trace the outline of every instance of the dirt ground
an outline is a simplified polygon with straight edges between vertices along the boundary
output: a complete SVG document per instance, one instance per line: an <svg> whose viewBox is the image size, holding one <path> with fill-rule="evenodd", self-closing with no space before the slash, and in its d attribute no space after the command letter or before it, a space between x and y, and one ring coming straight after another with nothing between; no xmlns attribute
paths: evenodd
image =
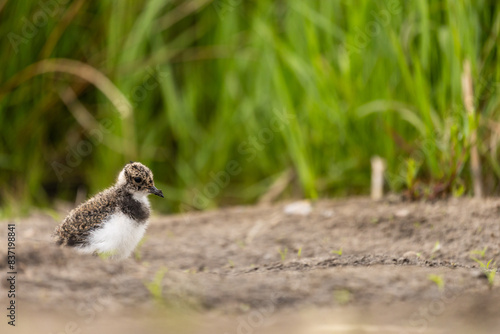
<svg viewBox="0 0 500 334"><path fill-rule="evenodd" d="M374 202L364 197L344 200L324 200L312 203L312 211L307 215L284 213L288 203L255 207L236 207L206 212L153 217L146 236L133 258L118 262L93 256L82 255L52 245L49 236L58 222L46 214L38 213L28 218L8 221L16 223L18 275L17 288L17 325L15 329L6 326L5 315L0 328L19 333L116 333L156 332L199 333L489 333L500 331L500 280L497 276L491 285L473 256L485 264L489 261L500 263L500 199L452 199L435 203L388 201ZM2 279L2 305L7 305L6 295L7 281ZM7 224L0 231L0 245L6 245ZM0 254L5 260L6 246L1 246ZM2 260L0 270L7 272L6 262Z"/></svg>

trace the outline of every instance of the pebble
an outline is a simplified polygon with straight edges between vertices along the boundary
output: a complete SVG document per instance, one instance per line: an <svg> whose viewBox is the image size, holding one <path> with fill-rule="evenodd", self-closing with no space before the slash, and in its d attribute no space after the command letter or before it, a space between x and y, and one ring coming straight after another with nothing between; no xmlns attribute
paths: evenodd
<svg viewBox="0 0 500 334"><path fill-rule="evenodd" d="M411 212L407 209L401 209L395 212L395 216L398 217L403 218L409 215L410 213Z"/></svg>
<svg viewBox="0 0 500 334"><path fill-rule="evenodd" d="M293 215L308 216L312 211L312 207L309 201L298 201L289 204L284 207L284 213L286 214Z"/></svg>

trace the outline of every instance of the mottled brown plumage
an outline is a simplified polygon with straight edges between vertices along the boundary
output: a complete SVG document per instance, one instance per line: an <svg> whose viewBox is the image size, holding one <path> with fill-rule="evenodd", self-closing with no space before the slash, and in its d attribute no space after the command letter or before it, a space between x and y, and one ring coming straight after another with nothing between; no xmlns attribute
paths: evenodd
<svg viewBox="0 0 500 334"><path fill-rule="evenodd" d="M115 185L96 195L70 212L61 225L55 230L56 243L60 245L76 247L89 247L92 241L91 234L102 227L115 216L124 215L137 224L146 224L150 214L149 204L146 199L147 194L151 193L163 197L162 192L154 187L153 176L152 172L147 167L140 163L135 162L126 165L121 172ZM111 238L115 237L111 234L106 236Z"/></svg>

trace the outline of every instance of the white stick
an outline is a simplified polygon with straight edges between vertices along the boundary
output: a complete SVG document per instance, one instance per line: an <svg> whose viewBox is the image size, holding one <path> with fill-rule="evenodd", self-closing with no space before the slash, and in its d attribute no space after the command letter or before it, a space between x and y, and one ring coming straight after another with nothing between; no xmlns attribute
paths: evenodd
<svg viewBox="0 0 500 334"><path fill-rule="evenodd" d="M371 198L374 200L378 200L382 199L383 195L384 178L385 164L385 160L377 156L371 157L371 167L372 171L371 178Z"/></svg>

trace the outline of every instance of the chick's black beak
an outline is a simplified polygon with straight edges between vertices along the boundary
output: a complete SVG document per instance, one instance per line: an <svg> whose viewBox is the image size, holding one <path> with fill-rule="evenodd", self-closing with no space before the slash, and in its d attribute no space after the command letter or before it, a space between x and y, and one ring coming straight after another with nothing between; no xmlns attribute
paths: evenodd
<svg viewBox="0 0 500 334"><path fill-rule="evenodd" d="M153 186L152 186L149 188L149 192L160 197L164 198L164 196L161 190L160 190Z"/></svg>

